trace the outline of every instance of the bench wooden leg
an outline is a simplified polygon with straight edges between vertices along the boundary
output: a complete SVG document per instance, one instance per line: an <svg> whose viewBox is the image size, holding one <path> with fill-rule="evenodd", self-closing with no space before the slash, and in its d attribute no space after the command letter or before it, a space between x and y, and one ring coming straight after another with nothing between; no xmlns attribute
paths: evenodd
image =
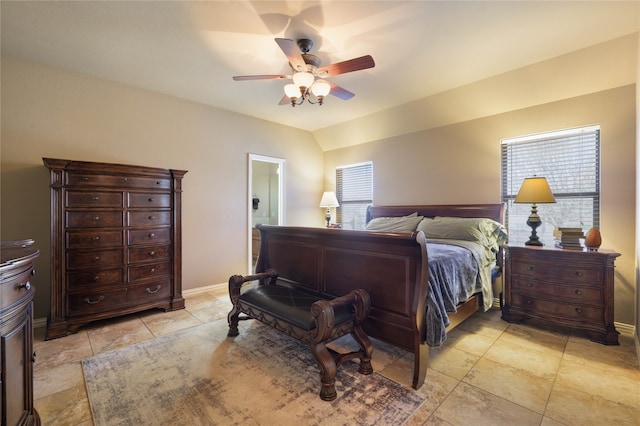
<svg viewBox="0 0 640 426"><path fill-rule="evenodd" d="M328 350L323 342L318 343L310 343L310 349L320 368L321 384L320 399L327 401L331 401L337 398L337 394L335 387L335 378L337 371L337 366L335 360Z"/></svg>
<svg viewBox="0 0 640 426"><path fill-rule="evenodd" d="M369 338L359 325L355 326L351 334L354 339L359 345L361 354L359 368L358 372L365 375L369 375L373 373L373 369L371 363L371 359L373 351L373 347L372 343Z"/></svg>
<svg viewBox="0 0 640 426"><path fill-rule="evenodd" d="M230 337L235 337L239 335L239 331L238 329L240 309L239 310L235 304L230 312L229 311L228 318L229 330L227 336Z"/></svg>

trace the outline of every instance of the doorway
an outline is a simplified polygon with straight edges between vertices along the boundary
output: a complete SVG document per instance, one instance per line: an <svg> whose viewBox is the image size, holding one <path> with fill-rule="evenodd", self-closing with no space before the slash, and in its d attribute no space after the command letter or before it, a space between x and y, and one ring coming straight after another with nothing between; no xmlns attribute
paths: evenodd
<svg viewBox="0 0 640 426"><path fill-rule="evenodd" d="M249 154L248 169L248 273L253 274L259 248L260 241L259 234L255 228L256 224L284 225L284 159L254 154Z"/></svg>

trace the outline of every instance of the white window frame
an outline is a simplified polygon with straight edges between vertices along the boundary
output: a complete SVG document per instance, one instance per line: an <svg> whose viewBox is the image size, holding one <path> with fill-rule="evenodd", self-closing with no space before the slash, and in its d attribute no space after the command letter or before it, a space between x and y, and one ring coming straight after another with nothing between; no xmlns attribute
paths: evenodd
<svg viewBox="0 0 640 426"><path fill-rule="evenodd" d="M336 167L336 196L340 205L336 210L336 216L337 223L340 223L344 229L364 229L366 217L366 209L373 201L373 162L369 161L360 163Z"/></svg>
<svg viewBox="0 0 640 426"><path fill-rule="evenodd" d="M531 211L531 204L517 204L513 202L525 177L537 176L546 178L556 200L554 204L537 204L538 212L543 224L536 231L545 245L554 245L554 230L559 227L580 227L585 231L594 226L600 227L600 125L593 125L514 138L502 139L501 156L502 200L506 205L506 224L509 231L509 243L524 243L531 233L531 228L526 225L526 221Z"/></svg>

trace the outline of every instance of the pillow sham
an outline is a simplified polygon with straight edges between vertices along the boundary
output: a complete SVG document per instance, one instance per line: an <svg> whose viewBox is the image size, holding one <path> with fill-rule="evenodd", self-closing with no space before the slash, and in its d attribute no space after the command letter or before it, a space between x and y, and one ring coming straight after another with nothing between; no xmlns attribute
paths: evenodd
<svg viewBox="0 0 640 426"><path fill-rule="evenodd" d="M507 235L506 228L500 223L487 218L469 218L447 217L436 217L431 220L424 220L417 225L417 230L425 233L426 238L451 239L474 241L488 247L497 249L500 245L505 243L507 239Z"/></svg>
<svg viewBox="0 0 640 426"><path fill-rule="evenodd" d="M397 232L414 232L424 216L418 216L417 212L407 216L395 217L381 217L372 219L366 224L366 229L372 231Z"/></svg>

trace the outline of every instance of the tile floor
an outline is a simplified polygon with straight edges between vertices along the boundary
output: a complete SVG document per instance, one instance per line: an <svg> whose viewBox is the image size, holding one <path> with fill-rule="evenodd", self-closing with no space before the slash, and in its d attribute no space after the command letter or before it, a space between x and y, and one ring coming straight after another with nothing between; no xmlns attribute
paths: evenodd
<svg viewBox="0 0 640 426"><path fill-rule="evenodd" d="M406 425L602 425L606 424L640 425L640 375L632 336L620 335L620 346L606 346L591 342L579 332L532 322L521 325L501 321L499 309L484 313L477 313L450 332L445 346L430 351L430 366L425 384L419 391L429 397ZM43 341L44 329L36 329L34 346L37 356L34 372L34 397L43 425L93 425L80 362L83 358L225 317L230 307L225 287L219 291L209 291L186 297L186 309L167 313L154 311L91 324L83 328L76 334L48 341ZM395 350L386 352L382 350L374 353L373 369L410 387L413 357L411 353Z"/></svg>

